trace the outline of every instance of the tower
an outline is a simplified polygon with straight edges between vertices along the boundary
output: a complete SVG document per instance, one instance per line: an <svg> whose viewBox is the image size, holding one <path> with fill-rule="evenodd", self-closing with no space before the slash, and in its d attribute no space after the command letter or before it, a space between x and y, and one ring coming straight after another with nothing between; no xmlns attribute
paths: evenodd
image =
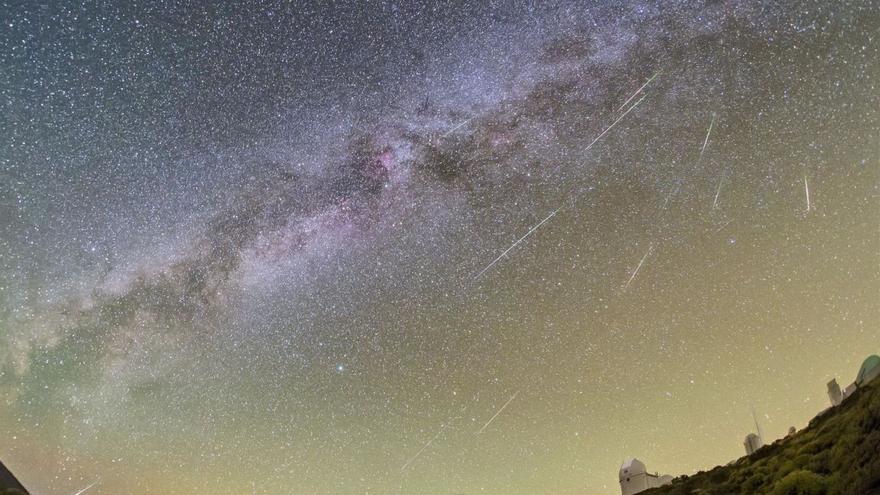
<svg viewBox="0 0 880 495"><path fill-rule="evenodd" d="M750 433L745 437L744 444L745 449L747 456L752 454L763 446L763 442L761 438L758 434Z"/></svg>
<svg viewBox="0 0 880 495"><path fill-rule="evenodd" d="M763 433L760 426L753 406L752 406L751 410L753 418L756 428L757 435L759 440L761 444L762 447L763 445Z"/></svg>
<svg viewBox="0 0 880 495"><path fill-rule="evenodd" d="M759 449L764 445L762 431L753 406L751 410L756 429L756 433L749 433L745 438L743 443L747 455L750 455Z"/></svg>

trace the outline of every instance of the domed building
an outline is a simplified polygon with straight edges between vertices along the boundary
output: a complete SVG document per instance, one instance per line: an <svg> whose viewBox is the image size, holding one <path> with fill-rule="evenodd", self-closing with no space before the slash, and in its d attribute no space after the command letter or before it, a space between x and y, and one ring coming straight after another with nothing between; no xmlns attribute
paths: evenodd
<svg viewBox="0 0 880 495"><path fill-rule="evenodd" d="M828 384L828 393L832 406L837 406L853 393L857 388L862 386L871 381L880 375L880 356L876 355L872 355L864 360L857 374L855 381L841 391L836 379L832 379Z"/></svg>
<svg viewBox="0 0 880 495"><path fill-rule="evenodd" d="M633 458L624 462L621 466L619 472L619 479L622 495L633 495L648 489L669 484L673 481L673 477L669 475L650 474L647 470L646 465L638 459Z"/></svg>
<svg viewBox="0 0 880 495"><path fill-rule="evenodd" d="M871 355L864 361L857 375L855 382L856 386L862 386L880 375L880 356L876 355Z"/></svg>

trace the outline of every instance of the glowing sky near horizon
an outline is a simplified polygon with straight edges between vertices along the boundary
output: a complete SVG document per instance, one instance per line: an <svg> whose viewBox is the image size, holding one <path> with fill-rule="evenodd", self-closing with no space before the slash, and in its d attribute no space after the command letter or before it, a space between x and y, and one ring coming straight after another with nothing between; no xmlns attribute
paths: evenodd
<svg viewBox="0 0 880 495"><path fill-rule="evenodd" d="M847 385L866 354L877 353L880 328L880 11L870 2L521 2L247 2L243 4L172 1L117 5L112 2L3 2L0 6L0 378L0 458L34 494L67 495L94 483L88 494L616 494L619 463L635 455L652 470L684 475L738 458L755 409L768 436L779 437L826 407L825 383L833 377Z"/></svg>

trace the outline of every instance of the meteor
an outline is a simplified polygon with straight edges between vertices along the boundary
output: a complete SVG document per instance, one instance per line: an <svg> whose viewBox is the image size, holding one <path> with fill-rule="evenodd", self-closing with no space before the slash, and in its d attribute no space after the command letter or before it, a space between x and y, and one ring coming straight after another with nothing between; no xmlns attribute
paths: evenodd
<svg viewBox="0 0 880 495"><path fill-rule="evenodd" d="M721 226L717 229L716 229L715 233L719 233L720 232L729 225L732 221L733 220L729 220L726 222Z"/></svg>
<svg viewBox="0 0 880 495"><path fill-rule="evenodd" d="M652 76L639 88L615 111L619 112L622 109L632 100L663 71L658 71Z"/></svg>
<svg viewBox="0 0 880 495"><path fill-rule="evenodd" d="M449 130L442 135L441 138L445 138L446 137L453 132L467 124L475 118L475 117L472 116Z"/></svg>
<svg viewBox="0 0 880 495"><path fill-rule="evenodd" d="M588 151L597 142L619 122L629 113L641 103L648 95L643 95L640 99L622 114L609 126L600 134L586 147L584 151Z"/></svg>
<svg viewBox="0 0 880 495"><path fill-rule="evenodd" d="M516 397L520 391L516 391L507 401L489 420L478 432L480 435L503 411Z"/></svg>
<svg viewBox="0 0 880 495"><path fill-rule="evenodd" d="M443 425L440 429L420 450L401 467L401 471L403 471L423 453L440 435L445 429L446 429L447 425Z"/></svg>
<svg viewBox="0 0 880 495"><path fill-rule="evenodd" d="M473 277L473 281L479 279L483 274L489 270L518 245L559 212L563 206L560 206L515 242L478 273ZM629 113L639 105L648 95L644 95L638 100L623 113L610 125L597 136L584 150L585 152L589 150L606 134L616 125ZM470 120L468 120L448 132L444 136ZM658 75L655 74L648 82Z"/></svg>
<svg viewBox="0 0 880 495"><path fill-rule="evenodd" d="M664 202L663 206L664 210L667 207L670 200L675 194L677 194L680 189L681 185L681 180L676 180L675 182L675 186L667 195Z"/></svg>
<svg viewBox="0 0 880 495"><path fill-rule="evenodd" d="M486 272L490 269L500 260L504 257L518 245L548 221L560 211L564 205L563 205L552 212L540 222L533 227L524 235L515 242L488 265L474 276L473 280L477 280Z"/></svg>
<svg viewBox="0 0 880 495"><path fill-rule="evenodd" d="M100 481L96 480L89 485L77 492L72 495L81 495L94 486Z"/></svg>
<svg viewBox="0 0 880 495"><path fill-rule="evenodd" d="M806 206L806 211L808 212L811 210L811 206L810 193L806 174L804 174L804 186L805 190Z"/></svg>
<svg viewBox="0 0 880 495"><path fill-rule="evenodd" d="M699 158L697 163L701 163L703 155L707 147L716 117L715 111L713 112L709 127L703 144L701 149Z"/></svg>
<svg viewBox="0 0 880 495"><path fill-rule="evenodd" d="M631 276L624 286L624 289L627 289L638 273L640 269L651 252L653 248L653 245L650 245L649 248L645 254L641 259L639 263L631 275Z"/></svg>
<svg viewBox="0 0 880 495"><path fill-rule="evenodd" d="M724 177L723 174L719 180L719 181L712 207L712 209L716 209L717 207L719 197L721 190L721 189L723 182Z"/></svg>

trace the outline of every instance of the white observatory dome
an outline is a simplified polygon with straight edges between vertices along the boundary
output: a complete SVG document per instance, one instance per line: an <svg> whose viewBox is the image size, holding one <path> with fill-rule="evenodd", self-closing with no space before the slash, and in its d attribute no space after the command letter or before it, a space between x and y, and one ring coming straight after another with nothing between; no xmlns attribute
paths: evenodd
<svg viewBox="0 0 880 495"><path fill-rule="evenodd" d="M619 480L624 481L633 476L648 473L645 464L637 459L633 458L624 462L621 466L619 472Z"/></svg>

